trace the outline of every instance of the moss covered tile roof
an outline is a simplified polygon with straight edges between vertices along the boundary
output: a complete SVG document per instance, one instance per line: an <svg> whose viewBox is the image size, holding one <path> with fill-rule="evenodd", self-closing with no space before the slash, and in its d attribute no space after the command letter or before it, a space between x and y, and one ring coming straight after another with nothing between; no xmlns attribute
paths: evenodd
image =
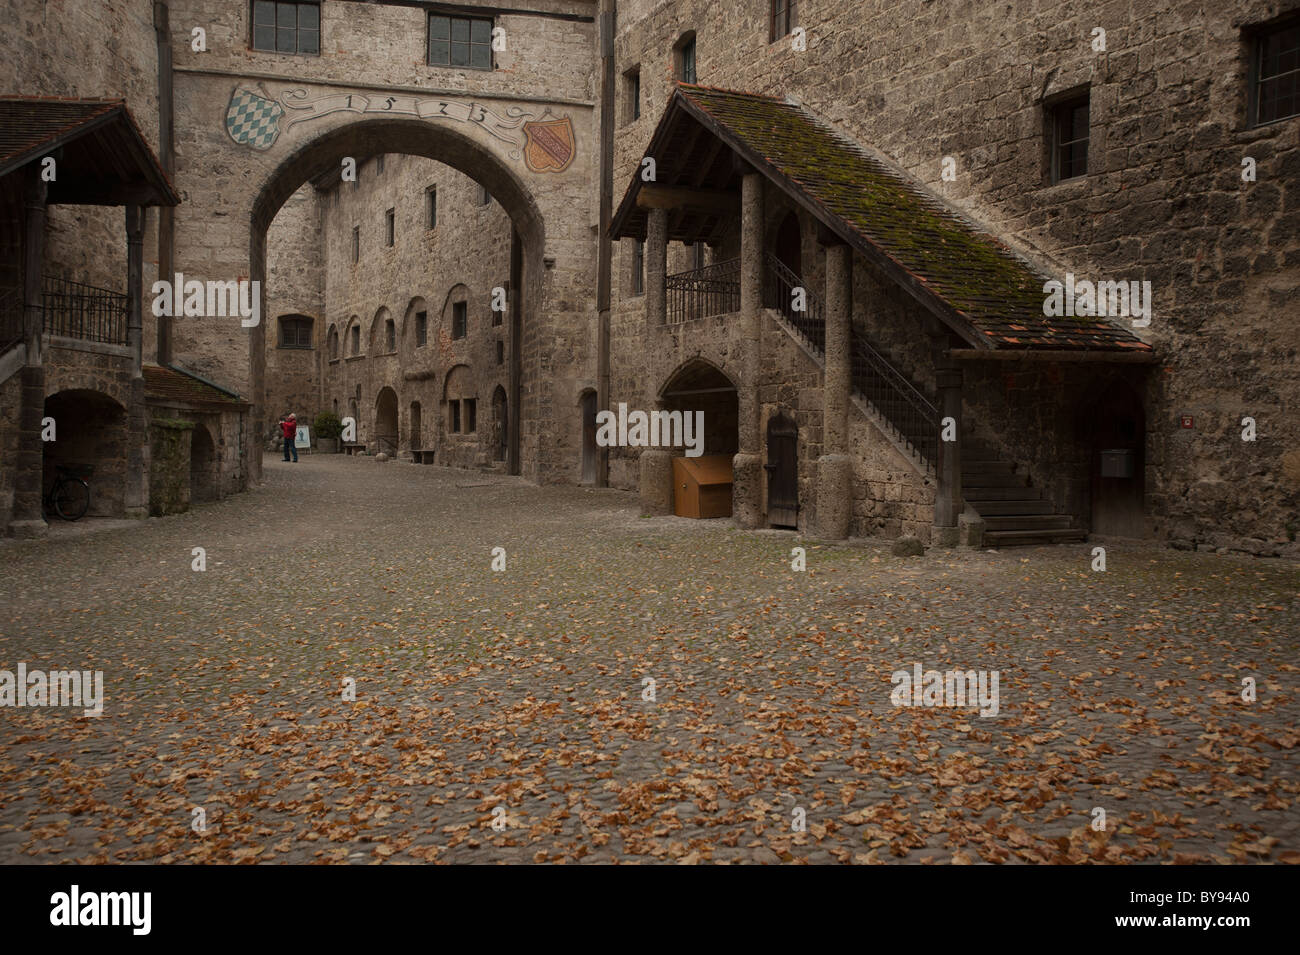
<svg viewBox="0 0 1300 955"><path fill-rule="evenodd" d="M144 365L143 370L146 400L157 402L178 402L183 404L227 407L233 410L246 407L247 403L237 396L221 389L195 376L174 368L155 365Z"/></svg>
<svg viewBox="0 0 1300 955"><path fill-rule="evenodd" d="M761 95L680 84L668 109L687 113L722 137L733 150L816 215L822 222L908 288L978 348L1149 351L1149 347L1129 331L1103 318L1044 316L1044 282L1052 277L1040 273L996 238L949 210L925 189L794 104Z"/></svg>

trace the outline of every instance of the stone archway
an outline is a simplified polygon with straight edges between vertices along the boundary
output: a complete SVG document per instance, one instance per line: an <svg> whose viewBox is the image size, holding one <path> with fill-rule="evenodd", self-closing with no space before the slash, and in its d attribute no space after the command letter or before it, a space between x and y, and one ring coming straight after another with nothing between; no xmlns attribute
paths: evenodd
<svg viewBox="0 0 1300 955"><path fill-rule="evenodd" d="M381 154L412 154L441 162L475 179L490 192L511 218L514 240L511 244L511 341L522 341L521 326L549 324L556 319L543 306L543 271L552 265L542 263L546 240L542 213L534 194L495 152L456 129L413 119L363 119L332 129L298 148L273 170L251 201L249 254L252 279L261 281L266 275L266 231L281 205L304 183L337 169L343 161ZM509 404L518 409L509 422L507 463L510 473L527 473L536 478L544 476L543 450L531 428L525 438L520 419L525 413L535 417L546 405L554 377L537 375L537 349L510 348ZM250 376L255 404L259 409L265 398L264 355L259 342L265 331L258 327L250 329ZM539 329L537 341L549 340Z"/></svg>
<svg viewBox="0 0 1300 955"><path fill-rule="evenodd" d="M377 396L375 406L373 441L374 446L371 450L388 454L390 457L396 454L399 444L398 399L396 392L390 387L386 386L380 390Z"/></svg>
<svg viewBox="0 0 1300 955"><path fill-rule="evenodd" d="M220 496L216 449L210 433L205 425L197 422L191 433L190 474L190 502L194 504L215 500Z"/></svg>
<svg viewBox="0 0 1300 955"><path fill-rule="evenodd" d="M712 364L702 359L694 359L684 364L671 375L659 393L660 407L669 411L693 412L701 410L704 414L704 455L735 455L739 449L739 409L737 388L728 376Z"/></svg>
<svg viewBox="0 0 1300 955"><path fill-rule="evenodd" d="M70 389L46 396L43 415L54 420L56 440L43 442L43 491L48 490L55 480L58 467L89 468L90 501L87 516L126 517L128 425L126 408L112 398L100 392L84 389Z"/></svg>

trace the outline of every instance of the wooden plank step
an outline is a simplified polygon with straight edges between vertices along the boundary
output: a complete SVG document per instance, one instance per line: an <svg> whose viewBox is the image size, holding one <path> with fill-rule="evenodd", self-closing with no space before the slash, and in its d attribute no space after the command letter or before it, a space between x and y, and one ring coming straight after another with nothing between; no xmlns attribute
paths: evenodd
<svg viewBox="0 0 1300 955"><path fill-rule="evenodd" d="M1027 500L988 500L977 503L971 502L981 516L986 519L993 516L1014 515L1049 515L1054 513L1050 503L1041 499L1031 499ZM968 500L970 495L964 495Z"/></svg>
<svg viewBox="0 0 1300 955"><path fill-rule="evenodd" d="M983 537L983 545L990 547L1000 547L1079 542L1086 540L1087 534L1081 529L1044 529L1042 530L1016 530L986 531Z"/></svg>
<svg viewBox="0 0 1300 955"><path fill-rule="evenodd" d="M974 487L962 490L965 499L975 505L978 511L980 501L996 501L1041 500L1043 496L1043 490L1039 488L1018 486L1014 487Z"/></svg>
<svg viewBox="0 0 1300 955"><path fill-rule="evenodd" d="M1061 514L1022 514L997 516L981 515L985 523L986 531L1023 530L1056 529L1070 529L1072 524L1072 516Z"/></svg>

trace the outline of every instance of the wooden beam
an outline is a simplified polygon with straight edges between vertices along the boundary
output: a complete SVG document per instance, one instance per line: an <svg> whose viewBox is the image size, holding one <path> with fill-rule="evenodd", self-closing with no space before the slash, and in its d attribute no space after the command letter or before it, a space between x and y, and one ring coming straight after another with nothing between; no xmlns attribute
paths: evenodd
<svg viewBox="0 0 1300 955"><path fill-rule="evenodd" d="M739 214L740 198L736 193L723 191L652 185L647 183L641 185L636 198L636 205L643 209L661 208L666 209L689 208L722 213Z"/></svg>

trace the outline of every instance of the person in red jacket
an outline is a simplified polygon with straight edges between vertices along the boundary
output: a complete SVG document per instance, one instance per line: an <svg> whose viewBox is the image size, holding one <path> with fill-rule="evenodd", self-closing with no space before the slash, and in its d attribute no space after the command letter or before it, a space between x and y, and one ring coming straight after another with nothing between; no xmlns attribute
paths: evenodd
<svg viewBox="0 0 1300 955"><path fill-rule="evenodd" d="M296 415L292 413L280 421L280 426L284 441L283 450L285 462L289 462L292 450L292 461L296 463L298 459L295 441L296 435Z"/></svg>

